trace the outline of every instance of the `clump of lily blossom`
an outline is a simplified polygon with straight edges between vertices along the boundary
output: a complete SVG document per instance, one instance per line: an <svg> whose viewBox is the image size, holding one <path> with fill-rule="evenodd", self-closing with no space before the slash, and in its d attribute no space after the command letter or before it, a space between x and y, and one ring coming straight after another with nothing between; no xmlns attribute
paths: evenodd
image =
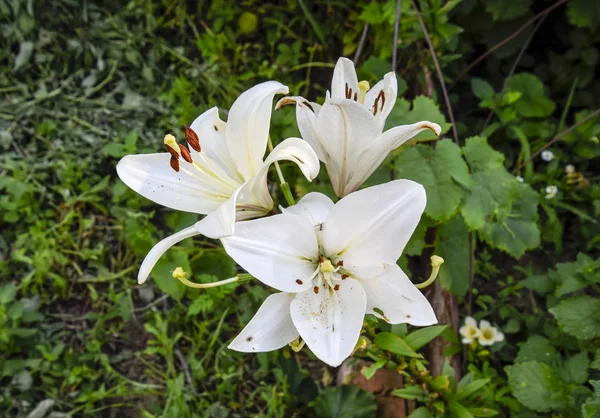
<svg viewBox="0 0 600 418"><path fill-rule="evenodd" d="M497 328L492 326L488 320L481 320L478 327L477 321L472 317L466 316L464 325L459 330L459 332L462 337L463 344L473 344L478 343L482 346L490 346L497 342L500 342L504 340L504 334Z"/></svg>
<svg viewBox="0 0 600 418"><path fill-rule="evenodd" d="M146 198L172 209L206 215L203 219L164 239L154 246L143 261L137 278L140 284L146 281L159 258L171 247L184 239L199 235L220 240L227 254L247 272L215 283L193 283L180 266L172 272L173 278L193 288L215 287L242 280L256 279L276 291L267 298L249 323L228 347L240 352L266 352L289 345L296 350L306 344L317 357L331 366L338 366L350 355L358 342L365 314L372 314L391 324L407 323L416 326L428 326L438 322L433 309L419 289L434 281L444 259L432 255L432 276L417 288L396 263L418 224L426 206L426 193L421 185L408 180L397 180L358 190L389 153L426 128L440 134L440 127L435 123L424 121L383 131L385 122L396 101L398 83L393 72L372 87L365 81L359 82L352 61L341 57L334 70L331 90L322 106L299 97L287 97L279 101L277 108L290 102L296 105L297 121L302 138L285 138L266 156L274 95L288 93L287 87L275 81L261 83L242 93L232 105L226 122L220 119L217 107L209 109L183 129L185 144L170 133L162 140L167 152L125 156L117 166L117 172L124 183ZM321 160L325 165L335 193L340 199L336 203L322 193L307 193L296 205L277 163L283 160L294 162L309 182L318 175ZM274 204L268 185L268 171L274 163L288 206L273 214Z"/></svg>
<svg viewBox="0 0 600 418"><path fill-rule="evenodd" d="M545 188L545 198L547 199L551 199L555 197L557 195L558 191L558 187L555 185L550 185Z"/></svg>
<svg viewBox="0 0 600 418"><path fill-rule="evenodd" d="M549 162L553 160L554 156L553 152L549 150L545 150L541 153L541 157L544 161Z"/></svg>

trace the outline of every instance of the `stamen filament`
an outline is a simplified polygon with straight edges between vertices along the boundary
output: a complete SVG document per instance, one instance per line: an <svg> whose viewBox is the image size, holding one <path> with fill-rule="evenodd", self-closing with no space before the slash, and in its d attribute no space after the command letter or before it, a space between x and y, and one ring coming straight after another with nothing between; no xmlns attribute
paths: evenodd
<svg viewBox="0 0 600 418"><path fill-rule="evenodd" d="M239 281L244 281L249 280L255 278L249 274L240 274L235 277L215 282L209 283L195 283L190 281L182 275L178 275L173 277L175 278L188 287L200 289L203 288L211 288L220 286L232 283Z"/></svg>
<svg viewBox="0 0 600 418"><path fill-rule="evenodd" d="M444 262L444 259L436 255L431 256L432 271L430 276L427 281L415 285L417 288L422 289L427 287L433 283L436 279L438 275L440 267Z"/></svg>

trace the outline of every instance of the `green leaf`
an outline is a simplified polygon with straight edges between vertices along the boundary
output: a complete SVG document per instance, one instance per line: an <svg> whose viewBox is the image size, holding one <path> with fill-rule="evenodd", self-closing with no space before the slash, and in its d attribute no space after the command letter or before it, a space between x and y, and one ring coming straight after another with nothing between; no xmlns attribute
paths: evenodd
<svg viewBox="0 0 600 418"><path fill-rule="evenodd" d="M17 288L12 282L0 287L0 305L6 305L14 300L16 296L17 290Z"/></svg>
<svg viewBox="0 0 600 418"><path fill-rule="evenodd" d="M555 105L545 94L543 82L535 75L527 73L521 73L511 77L507 84L508 91L516 91L523 94L520 98L514 105L518 113L525 117L546 117L551 115L555 109Z"/></svg>
<svg viewBox="0 0 600 418"><path fill-rule="evenodd" d="M589 296L580 296L560 301L558 305L549 310L556 318L561 329L568 334L583 340L589 340L595 338L600 337L600 299Z"/></svg>
<svg viewBox="0 0 600 418"><path fill-rule="evenodd" d="M572 404L573 399L569 394L569 388L559 377L549 365L535 361L531 361L508 366L505 369L508 376L509 384L515 397L525 406L535 411L542 412L565 408Z"/></svg>
<svg viewBox="0 0 600 418"><path fill-rule="evenodd" d="M401 125L405 125L415 123L421 121L429 121L439 124L443 133L447 133L451 126L446 120L438 105L430 98L423 96L419 96L412 102L412 109L410 109L410 103L404 99L397 100L395 105L386 121L386 129ZM421 140L430 140L438 138L431 130L427 130L417 135L414 139Z"/></svg>
<svg viewBox="0 0 600 418"><path fill-rule="evenodd" d="M448 403L448 408L449 410L453 415L454 416L458 418L474 418L473 416L468 409L459 403L454 400L450 400Z"/></svg>
<svg viewBox="0 0 600 418"><path fill-rule="evenodd" d="M564 381L577 384L585 384L588 378L588 369L590 365L590 361L587 352L584 351L570 357L565 361L563 367L559 371L560 374Z"/></svg>
<svg viewBox="0 0 600 418"><path fill-rule="evenodd" d="M124 156L128 154L128 152L126 149L125 145L120 143L112 142L113 143L109 143L102 147L102 152L110 156L115 158L119 158Z"/></svg>
<svg viewBox="0 0 600 418"><path fill-rule="evenodd" d="M381 349L389 351L395 354L401 355L409 357L422 358L422 356L414 351L402 338L390 332L383 332L377 334L374 340L375 345L381 348Z"/></svg>
<svg viewBox="0 0 600 418"><path fill-rule="evenodd" d="M447 222L441 225L437 230L435 245L435 253L444 259L444 264L440 267L439 279L443 287L458 296L463 296L467 293L469 286L469 255L468 230L461 215L457 215Z"/></svg>
<svg viewBox="0 0 600 418"><path fill-rule="evenodd" d="M569 0L567 8L567 12L570 23L571 23L579 27L588 27L592 29L600 27L600 3L596 0Z"/></svg>
<svg viewBox="0 0 600 418"><path fill-rule="evenodd" d="M561 356L550 341L544 337L535 335L528 338L528 340L520 345L520 349L514 363L522 363L532 361L538 361L555 367L561 360Z"/></svg>
<svg viewBox="0 0 600 418"><path fill-rule="evenodd" d="M423 407L418 407L420 408L415 409L409 416L408 418L433 418L434 416L427 408Z"/></svg>
<svg viewBox="0 0 600 418"><path fill-rule="evenodd" d="M489 383L491 379L487 378L485 379L478 379L474 380L467 384L463 386L459 383L456 396L456 400L463 400L469 397L477 392Z"/></svg>
<svg viewBox="0 0 600 418"><path fill-rule="evenodd" d="M315 411L318 417L329 418L342 418L351 417L356 418L373 417L377 409L376 399L374 395L354 386L329 387L321 392L315 401Z"/></svg>
<svg viewBox="0 0 600 418"><path fill-rule="evenodd" d="M494 20L497 21L513 19L524 15L528 12L531 5L532 0L512 0L508 1L504 0L484 0L483 2L487 11L492 14Z"/></svg>
<svg viewBox="0 0 600 418"><path fill-rule="evenodd" d="M447 327L446 325L440 325L438 326L432 326L424 328L421 328L411 333L404 338L404 341L415 351L419 349L427 344L443 332Z"/></svg>
<svg viewBox="0 0 600 418"><path fill-rule="evenodd" d="M499 411L490 408L484 407L472 407L468 409L472 414L475 417L490 417L495 416L499 414Z"/></svg>
<svg viewBox="0 0 600 418"><path fill-rule="evenodd" d="M464 194L463 186L470 187L471 181L468 172L468 168L461 156L461 152L458 146L448 139L438 142L435 149L430 146L421 144L403 150L396 159L395 168L398 177L412 180L423 185L427 193L427 205L424 213L436 220L441 221L448 220L457 209Z"/></svg>
<svg viewBox="0 0 600 418"><path fill-rule="evenodd" d="M181 300L185 293L187 287L178 280L172 277L172 271L181 266L186 273L191 274L191 269L189 264L187 252L177 248L172 248L167 254L161 257L152 271L152 276L155 282L161 290L177 300Z"/></svg>
<svg viewBox="0 0 600 418"><path fill-rule="evenodd" d="M495 93L494 89L492 85L486 81L479 78L473 78L471 81L471 87L474 94L478 97L483 100L492 99Z"/></svg>
<svg viewBox="0 0 600 418"><path fill-rule="evenodd" d="M526 184L520 183L506 171L503 165L503 155L492 149L485 138L475 137L466 139L466 144L463 148L463 152L472 172L473 185L465 200L462 212L466 225L473 230L478 230L480 238L492 246L504 250L514 257L520 257L526 250L537 247L540 242L540 234L537 224L537 215L538 195Z"/></svg>
<svg viewBox="0 0 600 418"><path fill-rule="evenodd" d="M376 362L372 364L368 367L363 368L361 371L362 375L367 379L371 379L375 374L376 372L387 364L387 359L381 359Z"/></svg>
<svg viewBox="0 0 600 418"><path fill-rule="evenodd" d="M600 348L598 349L597 349L595 353L594 360L591 362L590 367L591 368L598 370L600 370Z"/></svg>
<svg viewBox="0 0 600 418"><path fill-rule="evenodd" d="M410 386L392 391L392 395L406 399L411 400L418 400L423 401L427 399L427 395L423 391L422 389L417 386Z"/></svg>

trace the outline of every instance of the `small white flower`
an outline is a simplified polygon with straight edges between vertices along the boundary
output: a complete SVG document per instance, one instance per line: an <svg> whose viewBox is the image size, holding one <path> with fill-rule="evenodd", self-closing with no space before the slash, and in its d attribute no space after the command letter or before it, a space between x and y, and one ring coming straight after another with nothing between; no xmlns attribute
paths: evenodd
<svg viewBox="0 0 600 418"><path fill-rule="evenodd" d="M553 160L554 156L553 152L548 150L544 150L541 154L541 157L544 161L549 162Z"/></svg>
<svg viewBox="0 0 600 418"><path fill-rule="evenodd" d="M264 352L278 349L290 343L300 336L315 355L330 366L338 366L351 354L359 338L365 314L373 314L392 324L407 323L418 326L432 325L437 322L434 311L427 300L396 263L420 219L426 204L425 191L421 185L408 180L398 180L354 192L334 204L327 196L319 193L309 193L296 204L284 210L282 214L237 223L234 235L221 239L226 252L243 268L263 283L282 292L268 297L248 324L228 347L239 352Z"/></svg>
<svg viewBox="0 0 600 418"><path fill-rule="evenodd" d="M524 182L524 178L520 176L516 176L516 178L519 182L523 183Z"/></svg>
<svg viewBox="0 0 600 418"><path fill-rule="evenodd" d="M558 187L555 185L550 185L545 188L545 198L547 199L551 199L555 197L557 195L558 191Z"/></svg>
<svg viewBox="0 0 600 418"><path fill-rule="evenodd" d="M459 332L462 336L462 344L470 344L478 338L480 334L480 330L477 326L476 320L472 317L469 316L465 318L465 323L459 330Z"/></svg>
<svg viewBox="0 0 600 418"><path fill-rule="evenodd" d="M480 345L485 346L490 346L497 342L500 342L504 340L504 334L495 327L491 326L489 322L485 320L481 320L479 324L479 334L477 338Z"/></svg>
<svg viewBox="0 0 600 418"><path fill-rule="evenodd" d="M570 164L565 167L565 172L568 174L573 174L575 172L575 168L574 165Z"/></svg>
<svg viewBox="0 0 600 418"><path fill-rule="evenodd" d="M396 126L384 132L385 121L392 110L397 98L397 80L394 72L387 73L384 78L372 87L365 81L359 82L353 62L343 57L337 61L333 74L331 93L327 92L325 101L322 106L300 97L285 97L278 102L276 109L283 105L295 103L297 123L303 139L311 145L320 159L325 165L334 190L338 197L343 197L358 189L377 168L392 150L396 149L422 131L429 129L439 136L441 129L438 124L427 121L422 121L409 125Z"/></svg>
<svg viewBox="0 0 600 418"><path fill-rule="evenodd" d="M257 85L241 94L233 104L229 112L227 122L220 120L217 107L207 110L184 130L189 147L178 144L172 135L165 136L164 143L169 152L150 154L127 155L117 164L117 172L122 181L133 190L156 203L175 210L207 215L202 220L164 239L154 246L144 260L138 274L138 283L143 283L160 257L171 247L186 238L201 234L211 238L219 238L234 233L234 222L264 216L270 212L274 204L267 186L267 174L270 166L274 161L287 160L295 162L309 181L319 173L319 159L308 143L298 138L289 138L283 141L263 160L267 146L272 109L272 101L275 95L288 93L288 88L277 81L268 81Z"/></svg>

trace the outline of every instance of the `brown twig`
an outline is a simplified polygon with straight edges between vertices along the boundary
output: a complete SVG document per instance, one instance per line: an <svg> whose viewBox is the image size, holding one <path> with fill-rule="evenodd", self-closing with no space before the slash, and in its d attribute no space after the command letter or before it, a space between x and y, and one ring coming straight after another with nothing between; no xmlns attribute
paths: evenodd
<svg viewBox="0 0 600 418"><path fill-rule="evenodd" d="M529 159L523 162L520 166L513 170L513 175L531 161L542 152L573 130L590 120L599 115L600 115L600 108L594 111L594 112L578 122L573 125L569 128L563 131L533 153Z"/></svg>
<svg viewBox="0 0 600 418"><path fill-rule="evenodd" d="M358 61L366 43L367 35L368 35L369 25L370 24L366 23L363 29L359 43L357 47L353 61L355 67L358 63Z"/></svg>
<svg viewBox="0 0 600 418"><path fill-rule="evenodd" d="M180 363L186 380L193 394L196 395L198 394L194 383L191 374L189 366L184 356L178 346L173 350Z"/></svg>
<svg viewBox="0 0 600 418"><path fill-rule="evenodd" d="M416 13L422 30L426 39L429 48L434 62L441 87L449 118L452 125L452 131L454 140L457 145L459 143L459 139L457 131L452 108L444 80L442 71L432 42L419 10L418 9L414 0L411 0L412 6Z"/></svg>
<svg viewBox="0 0 600 418"><path fill-rule="evenodd" d="M399 34L399 27L401 8L401 0L397 0L396 9L394 28L393 44L392 55L392 72L396 72L397 62L397 49Z"/></svg>
<svg viewBox="0 0 600 418"><path fill-rule="evenodd" d="M490 54L517 36L525 29L539 18L548 14L553 10L563 4L567 3L569 0L560 0L551 6L550 6L530 19L512 34L511 35L495 45L480 56L476 59L462 71L454 81L453 84L454 84L473 68L476 65L486 58Z"/></svg>

